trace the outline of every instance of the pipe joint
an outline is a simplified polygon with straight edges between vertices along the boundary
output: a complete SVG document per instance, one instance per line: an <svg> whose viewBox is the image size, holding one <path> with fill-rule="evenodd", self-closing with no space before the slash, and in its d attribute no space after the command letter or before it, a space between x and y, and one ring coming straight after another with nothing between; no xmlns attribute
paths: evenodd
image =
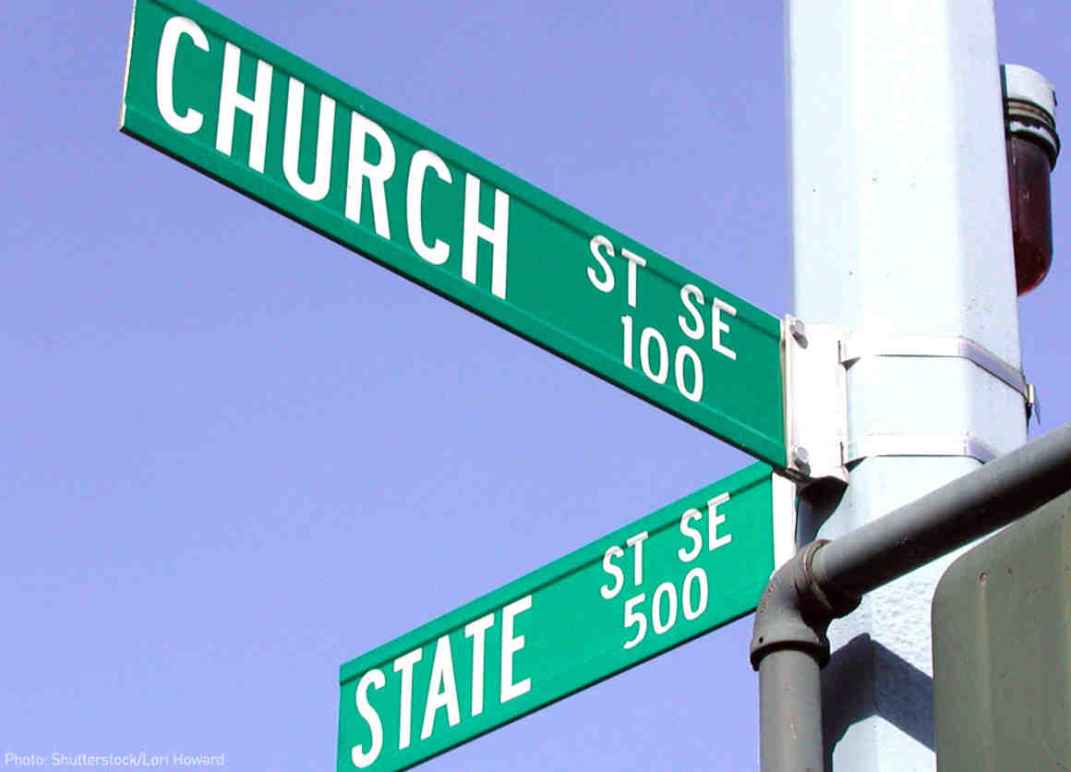
<svg viewBox="0 0 1071 772"><path fill-rule="evenodd" d="M773 574L757 609L750 651L751 665L757 670L763 658L774 651L789 649L798 650L811 655L822 667L829 661L830 647L826 632L832 619L847 615L859 605L860 598L822 585L814 573L814 556L827 544L827 540L816 540L803 548L789 561Z"/></svg>

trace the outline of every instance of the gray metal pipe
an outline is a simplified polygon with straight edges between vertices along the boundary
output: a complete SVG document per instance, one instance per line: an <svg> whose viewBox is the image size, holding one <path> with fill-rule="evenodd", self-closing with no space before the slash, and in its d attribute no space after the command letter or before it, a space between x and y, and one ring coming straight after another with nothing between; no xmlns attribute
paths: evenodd
<svg viewBox="0 0 1071 772"><path fill-rule="evenodd" d="M774 573L771 578L757 610L751 649L752 664L760 673L761 769L766 772L821 772L823 764L820 669L829 659L829 643L825 633L829 621L847 608L830 606L826 598L818 598L807 590L813 585L810 567L814 555L825 543L817 542L809 545Z"/></svg>
<svg viewBox="0 0 1071 772"><path fill-rule="evenodd" d="M1014 521L1071 488L1071 424L1067 424L873 522L825 545L814 554L812 564L814 580L820 588L860 596L952 550Z"/></svg>
<svg viewBox="0 0 1071 772"><path fill-rule="evenodd" d="M820 670L818 662L811 654L792 649L781 649L771 653L763 659L759 670L761 727L777 727L779 731L763 731L761 739L761 769L768 772L820 772L823 768L822 743L813 741L821 736L821 707Z"/></svg>
<svg viewBox="0 0 1071 772"><path fill-rule="evenodd" d="M761 752L762 772L820 772L824 767L821 716L820 668L829 660L829 645L825 635L829 622L852 611L862 595L950 551L1018 519L1071 488L1071 424L1067 424L889 514L831 542L820 541L809 544L774 574L757 609L750 658L760 677Z"/></svg>

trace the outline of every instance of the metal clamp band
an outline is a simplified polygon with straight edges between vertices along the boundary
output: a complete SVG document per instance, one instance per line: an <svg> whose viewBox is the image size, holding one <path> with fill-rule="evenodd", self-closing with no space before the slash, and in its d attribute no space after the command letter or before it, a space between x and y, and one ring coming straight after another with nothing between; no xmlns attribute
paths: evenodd
<svg viewBox="0 0 1071 772"><path fill-rule="evenodd" d="M971 435L874 434L862 437L845 444L843 454L845 466L869 457L892 456L962 457L973 458L984 464L997 457L996 451L986 443Z"/></svg>
<svg viewBox="0 0 1071 772"><path fill-rule="evenodd" d="M840 362L846 366L864 357L891 357L962 358L971 362L1018 392L1028 404L1032 404L1031 389L1022 372L1008 363L984 346L968 338L957 336L873 336L854 333L841 343Z"/></svg>
<svg viewBox="0 0 1071 772"><path fill-rule="evenodd" d="M852 364L867 357L957 358L967 360L1018 393L1025 403L1027 420L1038 412L1034 386L1027 382L1022 372L979 343L961 336L892 336L853 334L845 336L839 328L827 325L805 325L793 316L785 317L782 336L785 368L785 391L786 441L789 464L785 472L802 484L821 478L848 481L848 466L870 457L970 457L984 464L997 457L996 451L984 441L970 435L898 434L866 434L852 440L847 421L846 372Z"/></svg>

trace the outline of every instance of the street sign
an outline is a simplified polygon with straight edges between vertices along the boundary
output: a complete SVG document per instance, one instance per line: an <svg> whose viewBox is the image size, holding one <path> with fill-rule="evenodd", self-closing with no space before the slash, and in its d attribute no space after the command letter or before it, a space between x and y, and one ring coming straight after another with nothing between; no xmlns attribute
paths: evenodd
<svg viewBox="0 0 1071 772"><path fill-rule="evenodd" d="M772 494L771 468L755 464L690 495L342 666L338 771L403 768L432 757L753 611L773 569Z"/></svg>
<svg viewBox="0 0 1071 772"><path fill-rule="evenodd" d="M427 288L775 466L785 467L779 320L446 139L193 0L136 0L120 118L121 130Z"/></svg>

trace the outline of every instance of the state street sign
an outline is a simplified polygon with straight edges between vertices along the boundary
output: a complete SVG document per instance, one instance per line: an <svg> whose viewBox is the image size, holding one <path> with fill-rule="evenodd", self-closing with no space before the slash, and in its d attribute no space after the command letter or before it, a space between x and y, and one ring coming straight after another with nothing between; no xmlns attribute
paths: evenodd
<svg viewBox="0 0 1071 772"><path fill-rule="evenodd" d="M779 320L367 96L192 0L136 0L120 118L120 129L398 273L775 466L785 467Z"/></svg>
<svg viewBox="0 0 1071 772"><path fill-rule="evenodd" d="M757 463L696 492L341 667L338 772L360 769L397 769L416 764L639 663L754 610L773 568L772 495L771 468Z"/></svg>

